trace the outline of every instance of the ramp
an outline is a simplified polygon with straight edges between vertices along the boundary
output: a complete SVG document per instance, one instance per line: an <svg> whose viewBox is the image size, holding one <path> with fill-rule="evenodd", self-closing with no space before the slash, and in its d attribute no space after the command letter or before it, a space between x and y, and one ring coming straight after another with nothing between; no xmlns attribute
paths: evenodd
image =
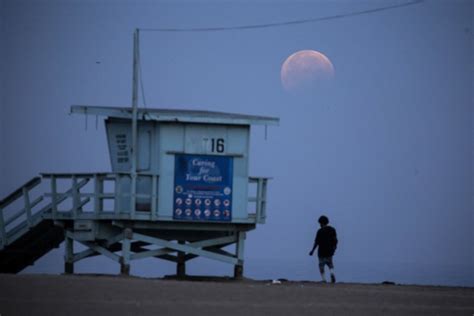
<svg viewBox="0 0 474 316"><path fill-rule="evenodd" d="M44 200L42 195L35 199L34 201L30 201L30 192L41 183L41 177L35 177L22 186L4 199L0 201L0 273L18 273L33 263L51 250L58 247L64 239L64 233L62 228L55 226L52 220L43 218L43 214L49 210L52 206L48 205L40 209L35 211L35 208ZM15 209L6 211L8 206L12 205L22 198L24 203L15 203L24 206L19 210Z"/></svg>

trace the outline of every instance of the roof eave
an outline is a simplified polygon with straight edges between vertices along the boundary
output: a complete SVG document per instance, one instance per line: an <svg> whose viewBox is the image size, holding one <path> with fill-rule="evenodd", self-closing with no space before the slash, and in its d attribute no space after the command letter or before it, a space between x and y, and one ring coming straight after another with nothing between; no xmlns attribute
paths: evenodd
<svg viewBox="0 0 474 316"><path fill-rule="evenodd" d="M187 115L183 116L166 114L160 114L147 112L142 109L140 109L137 116L138 120L149 120L165 122L201 123L220 124L243 125L279 125L279 118L257 116L237 117L233 118L227 117L219 117L219 112L209 112L210 115L201 114L197 115ZM103 107L78 105L72 105L70 112L72 114L98 115L117 118L130 119L132 118L132 108Z"/></svg>

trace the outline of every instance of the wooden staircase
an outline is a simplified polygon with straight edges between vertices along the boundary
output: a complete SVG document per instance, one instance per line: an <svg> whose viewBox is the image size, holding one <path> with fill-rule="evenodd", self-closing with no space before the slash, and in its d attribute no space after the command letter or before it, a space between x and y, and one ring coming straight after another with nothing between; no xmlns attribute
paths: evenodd
<svg viewBox="0 0 474 316"><path fill-rule="evenodd" d="M51 205L47 205L34 212L35 207L38 206L43 199L42 195L33 201L30 201L30 191L41 183L41 177L35 177L4 199L0 201L0 273L18 273L30 265L53 249L58 247L64 239L64 233L62 228L55 226L52 220L43 218L43 214L51 209ZM8 217L5 216L7 207L16 201L22 197L24 201L24 206L21 210L10 212Z"/></svg>

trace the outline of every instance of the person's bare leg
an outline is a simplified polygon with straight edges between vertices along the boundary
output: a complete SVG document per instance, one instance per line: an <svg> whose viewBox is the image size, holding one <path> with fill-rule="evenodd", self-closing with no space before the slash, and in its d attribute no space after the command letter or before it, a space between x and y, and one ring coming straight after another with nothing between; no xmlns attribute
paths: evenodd
<svg viewBox="0 0 474 316"><path fill-rule="evenodd" d="M329 271L330 269L330 273L331 283L335 283L336 281L334 270L334 268L330 268Z"/></svg>
<svg viewBox="0 0 474 316"><path fill-rule="evenodd" d="M324 268L324 265L319 267L321 276L322 282L326 283L327 282L326 280Z"/></svg>

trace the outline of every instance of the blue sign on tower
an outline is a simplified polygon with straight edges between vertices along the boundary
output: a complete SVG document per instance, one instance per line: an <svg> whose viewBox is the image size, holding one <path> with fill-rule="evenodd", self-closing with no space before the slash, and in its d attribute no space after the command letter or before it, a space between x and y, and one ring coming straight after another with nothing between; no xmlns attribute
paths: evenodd
<svg viewBox="0 0 474 316"><path fill-rule="evenodd" d="M232 217L232 201L233 157L202 155L178 154L175 157L175 169L174 198L173 219L182 220L217 221L231 221Z"/></svg>

